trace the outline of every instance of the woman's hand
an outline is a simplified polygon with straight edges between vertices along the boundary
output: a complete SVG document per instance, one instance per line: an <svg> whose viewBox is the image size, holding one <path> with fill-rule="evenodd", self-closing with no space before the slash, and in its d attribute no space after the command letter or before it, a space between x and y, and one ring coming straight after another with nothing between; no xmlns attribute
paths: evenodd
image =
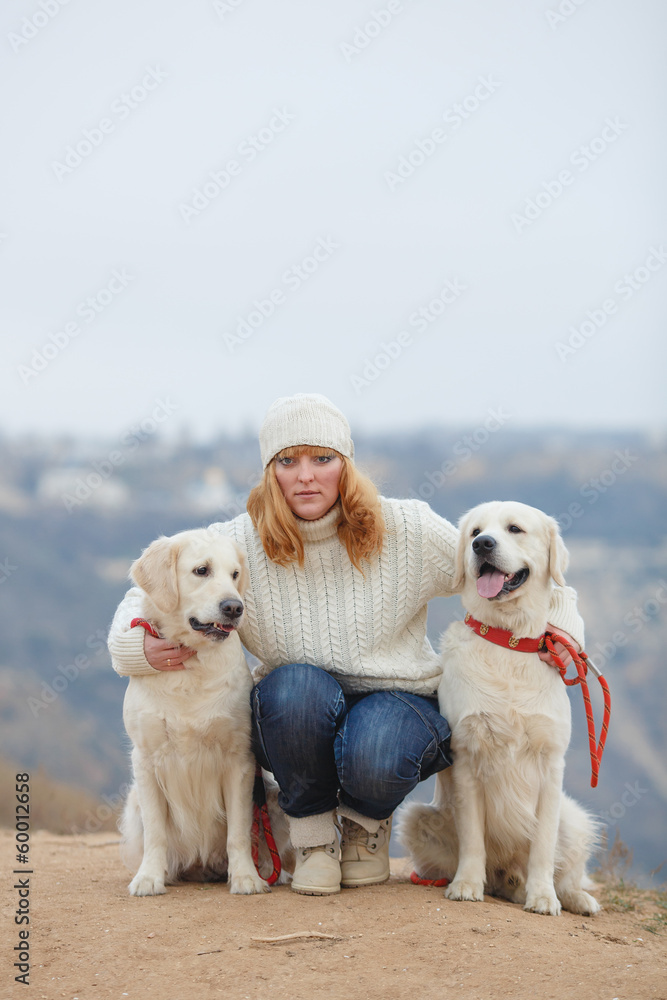
<svg viewBox="0 0 667 1000"><path fill-rule="evenodd" d="M548 623L547 630L563 636L575 649L577 652L581 652L581 648L577 641L570 635L562 629L556 627ZM565 647L560 642L554 642L554 648L566 667L572 662L572 657ZM538 656L542 661L555 668L558 667L551 654L546 648L538 652Z"/></svg>
<svg viewBox="0 0 667 1000"><path fill-rule="evenodd" d="M197 652L185 646L173 646L168 640L157 638L146 631L144 641L144 653L150 666L157 670L164 671L170 671L186 669L184 661Z"/></svg>

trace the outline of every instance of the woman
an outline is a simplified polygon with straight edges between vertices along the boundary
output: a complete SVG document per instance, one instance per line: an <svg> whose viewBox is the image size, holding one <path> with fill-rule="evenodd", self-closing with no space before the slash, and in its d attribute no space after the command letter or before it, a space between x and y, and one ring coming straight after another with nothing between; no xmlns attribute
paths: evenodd
<svg viewBox="0 0 667 1000"><path fill-rule="evenodd" d="M437 595L453 595L456 529L422 501L381 499L372 483L356 471L349 426L343 414L324 396L302 394L278 399L269 410L259 434L264 477L250 494L247 513L214 527L237 541L246 553L251 578L240 635L246 648L261 660L252 697L255 750L262 766L273 773L280 787L280 804L288 816L297 862L291 889L304 894L321 895L339 892L341 888L380 883L389 877L389 838L393 811L417 783L451 764L449 726L439 712L435 694L439 678L438 659L426 636L427 602ZM123 675L186 668L190 652L128 626L137 613L141 592L131 589L118 610L108 640L115 670ZM571 588L555 588L549 620L559 631L583 640L583 628ZM340 850L336 833L338 814L342 822Z"/></svg>

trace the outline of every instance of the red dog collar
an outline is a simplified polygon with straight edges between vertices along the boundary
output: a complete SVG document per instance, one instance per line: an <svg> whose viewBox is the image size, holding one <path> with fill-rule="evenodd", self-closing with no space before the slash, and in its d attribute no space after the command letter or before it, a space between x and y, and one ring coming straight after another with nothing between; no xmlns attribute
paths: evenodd
<svg viewBox="0 0 667 1000"><path fill-rule="evenodd" d="M153 625L146 620L141 618L132 619L130 627L133 628L137 626L141 626L154 637L161 638L158 633L155 629Z"/></svg>
<svg viewBox="0 0 667 1000"><path fill-rule="evenodd" d="M467 613L464 620L466 625L472 629L477 635L502 647L524 652L537 652L543 649L545 644L545 638L544 634L537 638L518 638L509 630L486 625L473 618L470 613Z"/></svg>

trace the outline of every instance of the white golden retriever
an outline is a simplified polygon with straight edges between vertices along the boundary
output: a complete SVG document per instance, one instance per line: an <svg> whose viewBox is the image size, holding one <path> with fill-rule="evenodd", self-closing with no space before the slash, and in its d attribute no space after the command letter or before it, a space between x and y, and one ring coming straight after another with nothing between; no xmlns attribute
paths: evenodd
<svg viewBox="0 0 667 1000"><path fill-rule="evenodd" d="M250 673L237 632L244 610L242 599L247 573L242 553L233 541L202 528L155 540L131 567L130 576L145 593L143 615L165 639L197 650L186 662L186 669L130 678L124 702L124 724L133 744L132 757L134 779L121 822L124 861L136 873L129 886L131 895L142 896L164 893L166 884L182 879L221 880L229 874L231 893L248 894L269 891L267 883L257 874L251 855L252 796L255 764L251 749Z"/></svg>
<svg viewBox="0 0 667 1000"><path fill-rule="evenodd" d="M571 735L570 706L565 686L557 670L541 661L536 652L522 652L495 644L478 635L463 622L455 622L444 634L442 644L443 673L438 693L441 711L452 727L453 766L437 775L436 792L432 804L410 803L402 812L399 831L420 876L451 879L444 895L451 900L483 900L484 890L522 904L526 910L556 916L562 908L589 916L601 909L590 893L584 869L598 832L593 818L562 791L565 752ZM484 624L510 630L518 637L539 637L546 627L553 580L562 585L568 556L554 519L521 503L495 501L476 507L461 519L456 571L465 609Z"/></svg>

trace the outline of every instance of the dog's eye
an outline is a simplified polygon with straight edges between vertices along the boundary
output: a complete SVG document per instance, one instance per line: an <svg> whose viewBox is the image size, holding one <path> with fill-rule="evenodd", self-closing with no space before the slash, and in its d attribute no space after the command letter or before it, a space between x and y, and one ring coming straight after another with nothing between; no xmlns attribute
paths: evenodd
<svg viewBox="0 0 667 1000"><path fill-rule="evenodd" d="M209 575L209 567L205 565L195 568L193 571L194 574L200 576L205 576Z"/></svg>
<svg viewBox="0 0 667 1000"><path fill-rule="evenodd" d="M518 526L514 524L513 524L508 527L508 531L512 532L513 533L524 533L523 529L522 529Z"/></svg>
<svg viewBox="0 0 667 1000"><path fill-rule="evenodd" d="M475 528L472 532L472 537L476 537L480 533L480 529L479 528Z"/></svg>
<svg viewBox="0 0 667 1000"><path fill-rule="evenodd" d="M238 570L235 570L232 575L232 579L235 580L240 576L238 575L240 575Z"/></svg>

